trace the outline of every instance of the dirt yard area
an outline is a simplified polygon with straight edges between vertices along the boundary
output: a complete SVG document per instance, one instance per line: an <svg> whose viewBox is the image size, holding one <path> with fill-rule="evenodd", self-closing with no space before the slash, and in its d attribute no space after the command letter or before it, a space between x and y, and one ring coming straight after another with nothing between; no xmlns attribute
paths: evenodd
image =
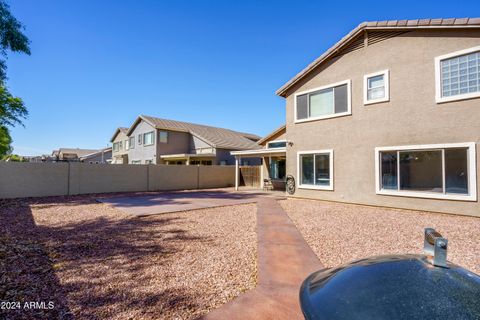
<svg viewBox="0 0 480 320"><path fill-rule="evenodd" d="M256 283L256 262L255 205L251 204L164 214L141 218L132 217L105 204L95 202L94 197L83 196L66 198L47 198L40 200L0 202L0 301L21 302L20 310L0 310L0 319L58 318L93 319L192 319L220 306L245 291L254 287ZM43 308L25 309L24 302L44 302ZM49 301L54 302L54 309L49 309Z"/></svg>
<svg viewBox="0 0 480 320"><path fill-rule="evenodd" d="M317 256L326 267L334 267L358 259L375 255L413 253L421 254L423 250L424 227L433 227L449 240L448 260L460 265L480 275L480 218L456 216L452 215L406 210L379 208L322 201L293 199L289 199L279 202L291 218Z"/></svg>

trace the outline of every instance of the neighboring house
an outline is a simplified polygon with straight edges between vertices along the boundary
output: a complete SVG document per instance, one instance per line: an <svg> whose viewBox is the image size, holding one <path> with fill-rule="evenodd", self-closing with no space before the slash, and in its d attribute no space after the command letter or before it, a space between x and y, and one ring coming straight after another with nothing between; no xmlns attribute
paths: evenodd
<svg viewBox="0 0 480 320"><path fill-rule="evenodd" d="M478 193L480 156L479 152L480 134L480 18L472 19L438 19L390 21L362 23L277 91L278 95L286 99L287 174L295 176L297 186L294 196L354 203L474 215L480 216Z"/></svg>
<svg viewBox="0 0 480 320"><path fill-rule="evenodd" d="M274 189L285 189L286 167L286 147L287 143L286 136L286 127L284 124L257 142L261 147L260 149L256 148L251 150L233 151L230 153L237 159L236 164L236 182L235 186L237 190L240 182L238 167L243 158L247 158L257 157L261 158L260 182L262 187L265 180L267 180L271 182Z"/></svg>
<svg viewBox="0 0 480 320"><path fill-rule="evenodd" d="M129 164L128 155L128 150L131 144L132 149L135 144L134 138L130 139L127 135L128 128L122 127L117 128L110 141L112 144L112 164Z"/></svg>
<svg viewBox="0 0 480 320"><path fill-rule="evenodd" d="M257 135L220 128L196 124L141 115L136 120L126 133L132 143L128 151L129 164L158 164L181 165L234 165L234 157L229 153L233 150L241 150L259 148L256 142L261 138Z"/></svg>
<svg viewBox="0 0 480 320"><path fill-rule="evenodd" d="M68 148L59 148L58 150L54 150L52 153L52 157L55 161L62 162L76 162L80 161L80 158L87 155L97 152L99 150L91 149L90 149Z"/></svg>
<svg viewBox="0 0 480 320"><path fill-rule="evenodd" d="M104 164L111 163L112 161L112 148L110 147L95 152L81 157L79 161L90 164Z"/></svg>

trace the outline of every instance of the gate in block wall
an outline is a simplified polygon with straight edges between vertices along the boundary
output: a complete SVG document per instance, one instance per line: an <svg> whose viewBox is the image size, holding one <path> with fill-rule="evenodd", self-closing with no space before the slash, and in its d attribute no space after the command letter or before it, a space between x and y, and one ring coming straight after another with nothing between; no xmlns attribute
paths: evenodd
<svg viewBox="0 0 480 320"><path fill-rule="evenodd" d="M260 188L261 184L260 182L261 178L260 170L261 170L260 166L241 166L239 167L240 171L240 175L241 179L240 184L241 185L258 188Z"/></svg>

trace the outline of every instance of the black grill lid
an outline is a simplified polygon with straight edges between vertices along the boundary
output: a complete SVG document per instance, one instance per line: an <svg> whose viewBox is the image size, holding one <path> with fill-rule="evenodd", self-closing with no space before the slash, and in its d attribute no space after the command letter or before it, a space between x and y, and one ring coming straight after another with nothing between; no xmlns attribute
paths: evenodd
<svg viewBox="0 0 480 320"><path fill-rule="evenodd" d="M435 263L436 256L407 254L373 257L356 261L338 268L324 269L310 275L303 283L300 292L300 301L303 313L307 319L453 319L480 319L480 276L447 261ZM435 243L437 239L447 240L437 236L436 239L427 239L426 242ZM446 245L447 242L437 241L439 245Z"/></svg>

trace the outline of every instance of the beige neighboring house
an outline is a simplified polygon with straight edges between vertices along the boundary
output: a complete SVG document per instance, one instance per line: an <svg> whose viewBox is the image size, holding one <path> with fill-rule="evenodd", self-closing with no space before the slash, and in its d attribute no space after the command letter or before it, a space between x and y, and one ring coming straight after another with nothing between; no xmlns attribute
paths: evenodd
<svg viewBox="0 0 480 320"><path fill-rule="evenodd" d="M286 148L286 173L295 176L296 190L293 196L298 197L381 206L424 210L480 216L479 190L480 140L480 18L470 19L445 19L401 20L362 23L278 90L277 94L286 99L286 139L289 143Z"/></svg>
<svg viewBox="0 0 480 320"><path fill-rule="evenodd" d="M235 131L228 129L154 117L144 115L140 115L128 130L127 135L131 141L128 152L128 159L130 164L156 164L179 165L234 165L234 157L229 153L234 150L242 150L260 148L256 142L261 138L257 135ZM252 159L249 164L256 164L257 159Z"/></svg>
<svg viewBox="0 0 480 320"><path fill-rule="evenodd" d="M240 181L239 173L239 166L245 158L250 159L254 157L261 158L260 183L261 188L263 188L265 181L270 182L274 190L285 190L286 166L286 148L287 144L286 135L286 125L281 126L257 142L260 147L255 149L238 151L232 151L231 153L236 159L236 174L235 187L237 191L238 189Z"/></svg>
<svg viewBox="0 0 480 320"><path fill-rule="evenodd" d="M112 147L108 147L97 151L93 153L80 157L80 161L85 163L92 164L108 164L112 162Z"/></svg>
<svg viewBox="0 0 480 320"><path fill-rule="evenodd" d="M54 162L77 162L81 161L81 157L94 153L98 151L98 149L91 149L69 148L59 148L58 150L54 150L52 153L52 158Z"/></svg>
<svg viewBox="0 0 480 320"><path fill-rule="evenodd" d="M112 144L112 159L111 164L129 164L128 155L128 151L130 143L130 140L127 135L128 128L122 127L118 127L115 131L110 141ZM135 142L132 138L132 147Z"/></svg>

